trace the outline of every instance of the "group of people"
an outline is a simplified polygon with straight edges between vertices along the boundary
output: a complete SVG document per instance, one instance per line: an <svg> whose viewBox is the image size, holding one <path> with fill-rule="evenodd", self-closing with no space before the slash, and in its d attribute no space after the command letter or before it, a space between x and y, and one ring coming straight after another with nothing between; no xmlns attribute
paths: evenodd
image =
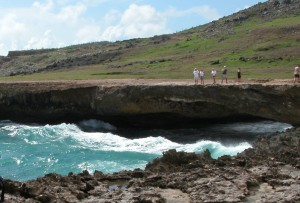
<svg viewBox="0 0 300 203"><path fill-rule="evenodd" d="M201 84L204 84L204 71L202 70L199 71L196 67L193 72L195 84L199 84L198 83L200 77ZM294 83L298 83L300 82L299 80L300 74L300 70L299 66L296 66L294 69ZM225 82L226 84L227 82L227 68L228 67L224 66L221 73L222 73L222 78L221 83ZM217 73L216 69L213 68L211 72L213 83L214 84L216 84L216 77ZM237 73L237 81L238 83L241 82L241 70L242 69L238 68Z"/></svg>
<svg viewBox="0 0 300 203"><path fill-rule="evenodd" d="M196 67L193 72L194 78L195 85L196 84L198 84L200 78L200 83L203 84L204 84L204 71L202 70L199 71ZM225 82L226 84L227 82L227 68L225 65L222 70L222 78L221 83ZM216 69L213 68L211 72L213 83L214 84L216 84L216 77L217 73ZM239 83L241 80L241 70L242 69L238 68L237 73L237 82Z"/></svg>
<svg viewBox="0 0 300 203"><path fill-rule="evenodd" d="M202 70L199 71L196 67L193 72L195 84L199 84L198 83L200 77L200 83L203 84L204 84L204 71Z"/></svg>

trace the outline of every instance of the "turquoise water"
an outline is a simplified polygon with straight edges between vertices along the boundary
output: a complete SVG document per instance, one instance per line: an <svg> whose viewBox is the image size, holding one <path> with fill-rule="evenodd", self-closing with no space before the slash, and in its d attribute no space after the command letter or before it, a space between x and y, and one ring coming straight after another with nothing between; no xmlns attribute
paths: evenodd
<svg viewBox="0 0 300 203"><path fill-rule="evenodd" d="M269 121L262 121L243 123L218 124L194 128L180 129L168 129L170 130L156 129L149 130L141 129L118 129L110 124L95 120L88 120L75 124L68 124L64 123L56 125L30 125L20 124L9 121L0 121L0 175L6 178L17 180L28 180L37 178L51 172L55 172L60 174L65 175L71 172L77 173L86 170L93 172L97 170L107 173L111 173L123 170L131 170L137 168L144 168L147 163L155 158L161 156L163 152L169 149L177 149L178 151L195 152L199 153L207 149L209 149L214 159L223 155L234 155L245 150L251 146L251 142L259 135L271 134L277 131L283 131L291 126L287 124Z"/></svg>

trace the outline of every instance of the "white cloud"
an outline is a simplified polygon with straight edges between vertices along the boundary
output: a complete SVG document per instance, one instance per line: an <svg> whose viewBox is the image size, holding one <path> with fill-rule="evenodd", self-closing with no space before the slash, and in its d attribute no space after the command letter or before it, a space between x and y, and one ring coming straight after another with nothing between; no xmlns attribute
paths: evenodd
<svg viewBox="0 0 300 203"><path fill-rule="evenodd" d="M143 37L149 37L156 35L173 32L167 28L167 22L172 18L183 18L187 16L191 17L196 15L210 20L214 20L220 17L216 10L208 6L202 6L184 10L170 9L166 12L159 11L154 7L150 5L146 5L130 4L126 10L118 10L112 9L107 12L103 12L102 7L96 7L96 5L108 4L110 0L36 0L31 6L27 7L11 9L0 9L0 55L6 55L8 51L13 50L35 49L42 48L55 48L73 44L104 40L105 41L111 41ZM115 0L119 2L124 2L128 0ZM95 6L90 12L90 6ZM100 9L98 14L96 9Z"/></svg>
<svg viewBox="0 0 300 203"><path fill-rule="evenodd" d="M99 26L94 25L85 25L78 30L76 34L76 40L75 38L74 43L85 43L93 41L97 41L99 40L101 35Z"/></svg>
<svg viewBox="0 0 300 203"><path fill-rule="evenodd" d="M33 7L34 7L40 10L45 11L51 10L53 8L54 4L52 0L48 0L47 2L43 4L37 1L33 3Z"/></svg>
<svg viewBox="0 0 300 203"><path fill-rule="evenodd" d="M127 10L122 14L120 21L117 25L113 26L109 26L104 32L102 36L103 39L113 40L130 38L147 37L168 32L166 24L167 19L153 7L149 5L141 5L131 4Z"/></svg>
<svg viewBox="0 0 300 203"><path fill-rule="evenodd" d="M203 6L201 7L196 7L189 10L189 12L197 14L202 17L210 21L219 19L221 17L217 10L213 8L212 8L209 6Z"/></svg>
<svg viewBox="0 0 300 203"><path fill-rule="evenodd" d="M8 38L12 38L17 36L21 34L26 31L26 25L21 22L18 22L17 15L12 12L2 17L2 18L0 21L0 39L1 41L5 41Z"/></svg>
<svg viewBox="0 0 300 203"><path fill-rule="evenodd" d="M4 43L0 43L0 56L1 54L1 53L5 53L7 49L5 47Z"/></svg>
<svg viewBox="0 0 300 203"><path fill-rule="evenodd" d="M51 30L47 30L42 36L32 37L29 40L25 46L25 49L29 49L42 48L46 48L51 47L54 41L53 39Z"/></svg>
<svg viewBox="0 0 300 203"><path fill-rule="evenodd" d="M0 49L0 55L6 55L9 50L17 50L59 47L69 45L75 43L81 43L100 39L99 38L100 34L100 26L92 19L85 18L86 6L82 4L66 5L62 7L54 2L53 0L49 0L43 4L37 1L33 3L31 7L24 8L0 10L0 40L1 44Z"/></svg>
<svg viewBox="0 0 300 203"><path fill-rule="evenodd" d="M21 48L17 45L21 43L22 43L24 39L24 33L27 33L28 29L27 25L22 22L19 21L18 16L13 12L11 12L6 15L0 16L0 40L1 44L0 49L0 55L6 55L9 50L17 49Z"/></svg>
<svg viewBox="0 0 300 203"><path fill-rule="evenodd" d="M120 17L121 19L122 13L117 10L113 9L114 10L110 10L104 17L105 25L109 25L108 26L113 24L117 22L118 19L119 21Z"/></svg>
<svg viewBox="0 0 300 203"><path fill-rule="evenodd" d="M94 6L106 3L107 2L112 1L110 0L82 0L82 3L86 4L84 5Z"/></svg>
<svg viewBox="0 0 300 203"><path fill-rule="evenodd" d="M82 4L77 4L79 5L69 6L65 7L61 9L60 13L58 15L58 19L66 22L67 23L77 23L82 14L86 11L87 7Z"/></svg>
<svg viewBox="0 0 300 203"><path fill-rule="evenodd" d="M178 10L175 8L171 8L163 14L166 16L171 17L183 17L191 15L195 15L195 14L209 21L211 21L219 19L221 16L217 10L217 9L211 7L206 5L202 6L199 6L184 10Z"/></svg>

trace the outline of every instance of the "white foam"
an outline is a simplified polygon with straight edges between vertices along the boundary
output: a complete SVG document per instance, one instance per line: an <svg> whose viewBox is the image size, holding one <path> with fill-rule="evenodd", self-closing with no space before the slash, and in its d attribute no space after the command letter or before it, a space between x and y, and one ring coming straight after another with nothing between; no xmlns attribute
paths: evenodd
<svg viewBox="0 0 300 203"><path fill-rule="evenodd" d="M79 126L88 130L90 130L95 131L104 129L107 130L111 131L115 131L117 128L109 123L99 120L93 119L88 119L90 120L86 120L79 122Z"/></svg>
<svg viewBox="0 0 300 203"><path fill-rule="evenodd" d="M81 148L85 148L95 150L106 151L129 152L137 152L161 155L165 151L172 149L176 149L177 151L194 152L199 153L207 149L211 152L213 158L216 158L225 154L228 155L234 155L245 150L246 149L252 146L248 143L242 143L235 145L225 146L218 142L202 140L192 144L180 144L169 140L160 136L156 137L152 136L144 138L132 139L121 137L112 133L88 132L83 132L79 127L74 124L69 124L64 123L57 125L33 126L17 125L13 125L2 127L9 131L12 136L24 136L24 141L29 144L37 144L38 136L46 138L45 142L57 142L55 141L64 142L64 140L69 138L74 140L76 144L72 147ZM26 135L25 131L29 131L33 135L31 139Z"/></svg>
<svg viewBox="0 0 300 203"><path fill-rule="evenodd" d="M21 159L16 157L11 158L15 161L17 165L21 165L19 164L23 163L22 158Z"/></svg>
<svg viewBox="0 0 300 203"><path fill-rule="evenodd" d="M133 170L137 168L144 168L145 166L148 162L146 161L141 161L137 163L128 165L128 164L123 163L114 161L93 160L95 161L83 162L78 164L77 167L82 170L88 170L90 174L91 172L92 174L95 170L99 170L103 172L111 172L109 173L125 170Z"/></svg>
<svg viewBox="0 0 300 203"><path fill-rule="evenodd" d="M91 148L95 150L107 151L130 152L137 152L161 155L164 151L171 149L176 149L177 151L194 152L198 153L202 152L207 149L211 152L213 158L217 158L223 155L235 155L240 152L244 151L246 149L251 147L250 143L244 142L239 144L227 146L220 144L222 143L216 142L203 140L192 144L181 144L174 142L162 137L151 137L135 139L129 139L118 136L111 133L86 133L82 132L82 134L73 134L73 138L77 140L80 145L84 147Z"/></svg>

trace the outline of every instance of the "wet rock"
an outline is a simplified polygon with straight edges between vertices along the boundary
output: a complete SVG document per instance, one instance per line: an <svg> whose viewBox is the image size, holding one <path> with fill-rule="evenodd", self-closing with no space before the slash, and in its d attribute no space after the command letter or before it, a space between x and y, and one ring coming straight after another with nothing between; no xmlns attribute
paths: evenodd
<svg viewBox="0 0 300 203"><path fill-rule="evenodd" d="M207 163L209 163L213 162L213 161L208 150L205 151L201 154L178 152L176 150L172 149L167 151L163 153L163 157L155 160L148 164L147 165L145 170L148 171L170 172L176 170L184 168L192 168L202 166Z"/></svg>
<svg viewBox="0 0 300 203"><path fill-rule="evenodd" d="M52 196L54 195L48 194L42 194L38 196L37 195L36 199L41 202L45 203L49 203L54 201L56 199Z"/></svg>

